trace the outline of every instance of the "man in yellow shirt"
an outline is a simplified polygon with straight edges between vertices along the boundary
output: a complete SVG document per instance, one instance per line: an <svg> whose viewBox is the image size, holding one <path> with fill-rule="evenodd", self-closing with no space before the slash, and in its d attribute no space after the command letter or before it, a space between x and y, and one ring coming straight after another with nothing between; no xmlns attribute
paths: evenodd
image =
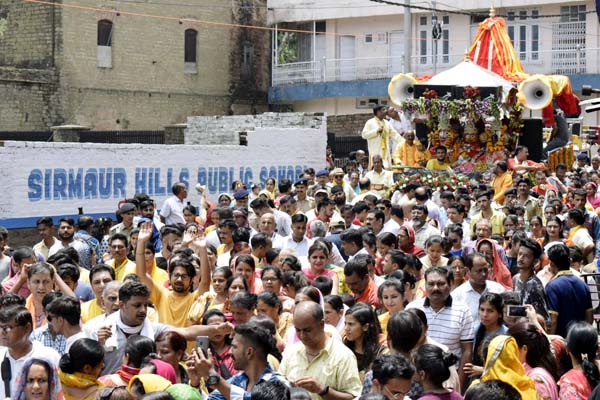
<svg viewBox="0 0 600 400"><path fill-rule="evenodd" d="M493 199L497 204L503 205L504 203L505 191L513 186L513 182L512 175L506 171L508 171L508 166L506 161L498 161L493 171L495 176L491 183L494 190L494 194Z"/></svg>
<svg viewBox="0 0 600 400"><path fill-rule="evenodd" d="M114 269L116 280L122 281L125 276L131 273L135 273L135 264L127 258L128 244L128 239L123 233L114 233L109 239L109 248L112 259L107 264Z"/></svg>
<svg viewBox="0 0 600 400"><path fill-rule="evenodd" d="M150 299L157 309L159 317L159 322L179 327L189 326L191 322L188 318L188 314L191 307L201 294L209 290L210 286L210 270L206 245L206 240L199 240L195 236L192 246L196 248L200 257L201 280L197 290L191 293L192 281L196 273L194 263L198 262L197 258L191 257L183 254L172 257L170 263L169 288L165 288L162 284L154 281L147 269L144 254L144 250L152 235L152 222L144 222L140 229L136 251L136 273L140 277L140 281L149 287L151 291Z"/></svg>
<svg viewBox="0 0 600 400"><path fill-rule="evenodd" d="M441 145L436 148L436 158L432 159L427 162L426 168L433 171L447 171L451 172L452 170L450 164L446 162L447 150L446 146Z"/></svg>
<svg viewBox="0 0 600 400"><path fill-rule="evenodd" d="M326 334L324 328L324 314L320 305L311 301L304 301L297 304L294 314L294 326L300 342L287 349L283 356L279 371L295 386L304 388L310 392L313 399L333 398L350 400L359 396L361 392L361 385L356 358L351 350Z"/></svg>
<svg viewBox="0 0 600 400"><path fill-rule="evenodd" d="M89 300L81 305L81 318L84 324L91 319L102 314L103 312L101 304L103 289L108 282L115 280L115 273L114 269L107 265L103 264L98 264L91 269L89 275L91 287L95 295L95 299Z"/></svg>
<svg viewBox="0 0 600 400"><path fill-rule="evenodd" d="M475 225L481 220L485 219L490 223L492 230L492 234L503 234L504 230L503 222L506 216L503 212L499 211L493 210L491 206L491 191L485 191L477 194L476 201L477 205L481 211L472 217L470 223L470 233L474 232Z"/></svg>

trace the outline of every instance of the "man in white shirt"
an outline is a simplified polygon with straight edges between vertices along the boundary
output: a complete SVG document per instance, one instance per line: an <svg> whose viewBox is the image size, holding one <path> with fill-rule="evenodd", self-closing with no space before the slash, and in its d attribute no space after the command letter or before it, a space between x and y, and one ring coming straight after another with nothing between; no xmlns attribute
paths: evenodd
<svg viewBox="0 0 600 400"><path fill-rule="evenodd" d="M283 248L284 238L276 232L277 225L274 214L269 213L264 213L260 218L259 231L264 234L271 239L273 248Z"/></svg>
<svg viewBox="0 0 600 400"><path fill-rule="evenodd" d="M2 371L10 370L10 377L5 377L10 383L10 393L7 393L6 384L0 384L0 398L17 398L16 387L16 379L23 366L27 360L33 357L44 359L51 363L53 367L58 368L60 356L56 350L45 346L40 342L30 340L30 335L33 329L33 322L31 314L26 307L19 305L13 305L3 308L0 312L0 346L0 362Z"/></svg>
<svg viewBox="0 0 600 400"><path fill-rule="evenodd" d="M372 156L373 169L365 174L365 178L370 180L371 186L371 190L377 191L381 195L390 187L393 185L393 173L390 171L382 169L384 165L382 157L379 155Z"/></svg>
<svg viewBox="0 0 600 400"><path fill-rule="evenodd" d="M407 309L418 308L426 313L428 324L428 336L437 341L447 346L449 350L460 358L459 373L462 384L465 380L464 365L472 361L472 350L474 338L473 320L469 308L465 304L455 300L450 294L450 283L447 268L438 266L429 268L425 273L426 298L415 300L407 305Z"/></svg>
<svg viewBox="0 0 600 400"><path fill-rule="evenodd" d="M466 265L469 270L469 280L459 286L451 292L452 298L468 306L474 321L479 321L479 300L481 296L490 293L495 293L499 294L505 291L504 287L500 283L486 279L492 266L490 262L483 253L475 252L468 255L466 259Z"/></svg>
<svg viewBox="0 0 600 400"><path fill-rule="evenodd" d="M103 325L107 317L111 314L119 310L119 303L118 292L123 283L119 281L114 280L106 283L102 291L100 304L103 311L102 314L91 319L85 323L83 329L87 336L89 337L91 332L97 332L99 328Z"/></svg>
<svg viewBox="0 0 600 400"><path fill-rule="evenodd" d="M79 339L88 337L82 330L80 325L81 311L80 303L77 299L66 296L62 296L52 301L46 308L46 317L53 330L57 334L62 334L66 339L66 346L65 353L69 352L70 346Z"/></svg>
<svg viewBox="0 0 600 400"><path fill-rule="evenodd" d="M185 225L185 220L183 214L183 209L185 205L184 201L187 197L188 192L186 184L182 182L177 182L173 184L172 189L173 196L169 197L164 203L160 211L160 218L162 223L169 225L180 223Z"/></svg>
<svg viewBox="0 0 600 400"><path fill-rule="evenodd" d="M375 207L383 212L385 217L383 227L381 233L388 232L393 234L397 236L401 225L392 218L392 204L390 200L386 199L379 199Z"/></svg>
<svg viewBox="0 0 600 400"><path fill-rule="evenodd" d="M304 214L297 214L291 217L292 225L292 234L284 238L283 246L282 249L292 249L301 257L308 257L308 249L313 244L313 240L306 237L306 234L308 219Z"/></svg>
<svg viewBox="0 0 600 400"><path fill-rule="evenodd" d="M286 213L270 207L266 200L261 198L257 198L250 203L250 206L258 218L260 218L265 214L271 214L274 218L276 226L276 232L280 235L284 237L291 233L291 217ZM274 242L272 247L277 247Z"/></svg>
<svg viewBox="0 0 600 400"><path fill-rule="evenodd" d="M38 232L42 240L32 247L34 251L43 255L46 260L49 254L49 249L59 241L54 235L53 228L53 222L51 217L42 217L37 220L36 224Z"/></svg>

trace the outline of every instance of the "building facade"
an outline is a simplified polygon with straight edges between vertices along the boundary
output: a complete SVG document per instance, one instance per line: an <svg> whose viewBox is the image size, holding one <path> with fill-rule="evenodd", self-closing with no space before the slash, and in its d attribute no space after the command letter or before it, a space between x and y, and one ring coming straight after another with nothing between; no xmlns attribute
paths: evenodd
<svg viewBox="0 0 600 400"><path fill-rule="evenodd" d="M214 115L254 113L266 110L270 67L270 35L267 31L239 27L266 24L266 0L235 0L225 3L218 0L192 0L177 4L145 0L116 2L108 0L93 1L89 0L51 5L29 2L0 0L0 131L44 131L55 125L68 124L86 125L96 130L160 130L166 125L185 122L188 115Z"/></svg>
<svg viewBox="0 0 600 400"><path fill-rule="evenodd" d="M363 114L365 119L371 114L371 108L378 104L388 104L387 86L391 77L400 72L411 72L418 76L434 74L461 62L480 24L488 14L490 5L486 2L463 0L448 2L408 2L415 5L444 10L436 12L412 8L409 27L404 22L404 7L357 0L346 1L343 6L333 0L303 1L302 6L292 7L294 0L269 0L269 22L277 31L272 40L273 55L273 72L269 96L270 102L282 108L296 111L325 112L334 116L333 121L343 116ZM570 76L574 90L579 91L584 83L600 88L600 50L598 18L593 1L570 2L547 0L537 0L525 3L516 0L495 1L496 14L505 17L508 32L526 73L561 74ZM348 126L341 125L337 134L358 134L355 124ZM433 37L433 23L436 18L441 24L436 41ZM596 114L587 114L585 123L598 124ZM394 2L404 4L404 0Z"/></svg>

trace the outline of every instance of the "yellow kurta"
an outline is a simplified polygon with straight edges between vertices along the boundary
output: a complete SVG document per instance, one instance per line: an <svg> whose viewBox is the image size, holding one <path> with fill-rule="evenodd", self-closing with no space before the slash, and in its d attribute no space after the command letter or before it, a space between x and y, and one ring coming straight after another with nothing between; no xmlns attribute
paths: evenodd
<svg viewBox="0 0 600 400"><path fill-rule="evenodd" d="M112 266L115 271L116 280L122 281L125 276L129 274L136 274L136 267L135 263L125 257L125 261L118 266L115 266L115 261L114 259L110 261L109 265Z"/></svg>
<svg viewBox="0 0 600 400"><path fill-rule="evenodd" d="M418 156L419 152L415 143L410 145L405 141L397 146L394 152L393 158L394 164L399 165L403 165L412 167L416 167L420 166Z"/></svg>
<svg viewBox="0 0 600 400"><path fill-rule="evenodd" d="M98 305L96 299L93 299L81 304L81 318L84 324L91 319L102 314L103 312L102 308Z"/></svg>
<svg viewBox="0 0 600 400"><path fill-rule="evenodd" d="M191 325L191 322L188 318L189 311L199 295L198 291L181 295L161 285L154 284L151 291L150 300L154 305L158 313L159 322L171 325L177 327L183 327Z"/></svg>
<svg viewBox="0 0 600 400"><path fill-rule="evenodd" d="M493 199L496 203L500 204L504 204L504 192L508 189L513 187L513 183L512 174L506 172L501 175L495 177L492 181L492 186L494 189L494 194Z"/></svg>

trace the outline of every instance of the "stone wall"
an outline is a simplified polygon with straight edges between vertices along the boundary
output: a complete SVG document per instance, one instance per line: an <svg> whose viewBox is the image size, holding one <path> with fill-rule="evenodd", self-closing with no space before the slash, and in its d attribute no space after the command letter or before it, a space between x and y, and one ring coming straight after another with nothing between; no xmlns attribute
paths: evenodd
<svg viewBox="0 0 600 400"><path fill-rule="evenodd" d="M50 68L54 66L55 45L57 36L53 34L60 29L60 10L53 6L37 4L33 5L24 1L0 0L0 66L10 66L29 69Z"/></svg>
<svg viewBox="0 0 600 400"><path fill-rule="evenodd" d="M58 93L58 76L52 69L28 69L12 67L0 67L0 130L25 131L49 131L51 126L62 124L60 101Z"/></svg>
<svg viewBox="0 0 600 400"><path fill-rule="evenodd" d="M231 103L231 110L233 114L255 114L268 110L267 97L270 83L271 49L271 34L268 30L254 29L231 29L230 34L230 47L229 64ZM266 24L267 0L236 0L232 3L236 4L232 11L232 23L244 25L254 25L259 21Z"/></svg>
<svg viewBox="0 0 600 400"><path fill-rule="evenodd" d="M86 125L95 130L158 130L169 124L184 123L188 115L217 115L258 113L267 110L266 98L269 82L270 56L270 35L268 31L236 27L227 24L266 25L266 0L236 0L226 3L228 10L220 0L189 0L185 6L170 7L167 3L119 2L108 0L79 0L76 4L98 10L54 7L11 0L0 0L0 67L54 74L53 81L40 83L6 79L0 70L0 131L48 130L50 126L64 124ZM98 68L97 22L104 19L112 21L111 68ZM184 71L185 29L197 30L197 67L194 74ZM128 12L178 18L182 20L159 19L133 15ZM250 61L249 74L242 74L243 60ZM210 21L214 24L193 21Z"/></svg>
<svg viewBox="0 0 600 400"><path fill-rule="evenodd" d="M328 118L321 114L303 113L265 113L258 115L228 116L210 116L206 117L198 116L188 118L185 139L185 144L225 144L240 145L240 135L254 130L258 128L308 129L327 131ZM286 146L294 148L302 145L302 138L297 137L298 142L293 142L294 136L291 136L292 141ZM272 151L280 151L275 146Z"/></svg>
<svg viewBox="0 0 600 400"><path fill-rule="evenodd" d="M61 10L47 5L33 5L22 1L0 0L0 130L13 131L48 131L51 126L62 123L61 103L59 93L59 77L55 67L56 52L60 42Z"/></svg>
<svg viewBox="0 0 600 400"><path fill-rule="evenodd" d="M370 114L361 114L339 115L328 116L327 121L329 133L334 133L338 136L359 136L361 133L366 121L374 116L371 112Z"/></svg>

